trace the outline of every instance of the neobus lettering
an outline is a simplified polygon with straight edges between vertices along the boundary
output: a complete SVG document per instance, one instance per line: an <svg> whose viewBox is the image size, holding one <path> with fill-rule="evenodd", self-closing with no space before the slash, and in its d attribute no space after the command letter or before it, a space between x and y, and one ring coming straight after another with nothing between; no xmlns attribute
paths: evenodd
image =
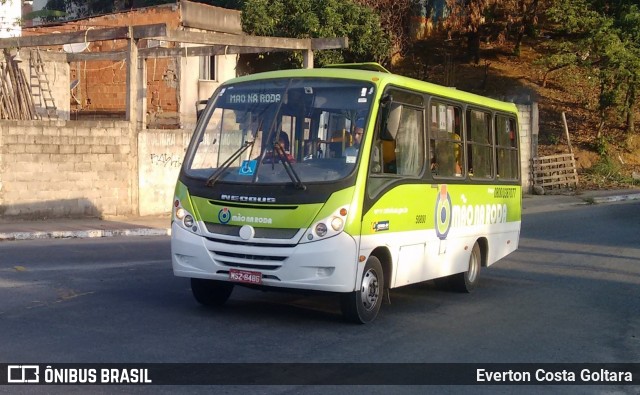
<svg viewBox="0 0 640 395"><path fill-rule="evenodd" d="M241 202L264 203L275 203L277 198L271 197L260 197L252 196L232 195L222 194L221 197L222 200L235 201Z"/></svg>
<svg viewBox="0 0 640 395"><path fill-rule="evenodd" d="M452 209L452 226L457 227L488 224L502 223L506 223L507 215L507 205L488 204L486 205L454 205Z"/></svg>

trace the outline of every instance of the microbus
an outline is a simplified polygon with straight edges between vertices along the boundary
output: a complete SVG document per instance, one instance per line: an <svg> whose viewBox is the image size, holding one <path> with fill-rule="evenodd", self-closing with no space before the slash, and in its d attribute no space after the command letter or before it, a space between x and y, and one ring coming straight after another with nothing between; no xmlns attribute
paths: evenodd
<svg viewBox="0 0 640 395"><path fill-rule="evenodd" d="M430 280L458 291L471 292L478 284L481 268L489 266L518 248L521 219L521 199L518 118L516 105L394 74L374 63L333 65L325 68L273 71L235 78L222 84L208 101L199 118L181 168L173 202L171 246L173 274L190 279L192 292L197 302L210 307L225 304L236 285L267 289L322 291L339 295L341 310L347 320L363 324L374 320L391 289Z"/></svg>

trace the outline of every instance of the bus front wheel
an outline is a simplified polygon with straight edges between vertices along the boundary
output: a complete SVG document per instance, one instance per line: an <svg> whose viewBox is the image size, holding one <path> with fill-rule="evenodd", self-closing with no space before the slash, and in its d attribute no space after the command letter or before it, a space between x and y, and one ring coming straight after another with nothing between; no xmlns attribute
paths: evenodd
<svg viewBox="0 0 640 395"><path fill-rule="evenodd" d="M222 281L203 279L195 278L191 278L191 287L193 295L197 302L205 306L209 306L211 307L223 305L229 298L233 290L234 285L230 283Z"/></svg>
<svg viewBox="0 0 640 395"><path fill-rule="evenodd" d="M479 244L476 242L473 247L470 256L468 270L465 272L453 275L450 279L450 283L453 289L454 290L459 292L468 293L472 292L479 282L479 278L482 262L482 257Z"/></svg>
<svg viewBox="0 0 640 395"><path fill-rule="evenodd" d="M349 321L362 324L373 321L376 317L382 303L384 288L384 276L381 263L375 256L371 256L367 261L364 268L362 276L359 282L359 288L352 292L341 295L341 309L344 317Z"/></svg>

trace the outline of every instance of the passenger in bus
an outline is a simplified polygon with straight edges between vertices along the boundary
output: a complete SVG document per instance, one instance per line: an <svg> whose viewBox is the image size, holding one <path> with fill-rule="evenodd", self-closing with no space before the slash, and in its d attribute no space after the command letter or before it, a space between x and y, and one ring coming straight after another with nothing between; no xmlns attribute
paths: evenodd
<svg viewBox="0 0 640 395"><path fill-rule="evenodd" d="M352 133L352 146L345 148L345 156L349 158L350 157L357 157L361 143L363 135L364 129L364 119L361 118L356 121L354 129Z"/></svg>
<svg viewBox="0 0 640 395"><path fill-rule="evenodd" d="M454 146L455 170L455 175L458 176L462 176L461 155L461 138L457 131L455 132L454 132L452 137L455 141Z"/></svg>
<svg viewBox="0 0 640 395"><path fill-rule="evenodd" d="M290 142L289 137L287 133L283 131L281 131L278 137L278 141L281 146L283 147L286 152L290 152Z"/></svg>
<svg viewBox="0 0 640 395"><path fill-rule="evenodd" d="M458 177L462 176L461 157L461 149L462 151L460 136L456 133L452 133L450 138L455 141L445 140L440 140L432 141L432 145L431 149L432 155L430 165L431 173L442 176L454 176Z"/></svg>
<svg viewBox="0 0 640 395"><path fill-rule="evenodd" d="M267 152L263 161L263 163L269 164L272 163L276 163L280 161L283 156L290 163L295 163L296 161L294 157L290 153L288 149L289 145L289 139L287 134L283 131L281 131L278 137L278 141L277 145L274 145L273 150Z"/></svg>

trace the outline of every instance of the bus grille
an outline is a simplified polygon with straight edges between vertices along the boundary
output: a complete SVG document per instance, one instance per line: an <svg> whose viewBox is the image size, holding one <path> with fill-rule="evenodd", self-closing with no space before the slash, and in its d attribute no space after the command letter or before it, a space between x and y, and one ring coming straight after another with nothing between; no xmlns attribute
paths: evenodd
<svg viewBox="0 0 640 395"><path fill-rule="evenodd" d="M224 246L210 246L209 251L213 259L219 264L229 267L267 271L272 271L280 268L288 257L288 250L280 249L275 251L266 249L261 251L254 249L250 254L248 250L239 249L232 251L225 250Z"/></svg>
<svg viewBox="0 0 640 395"><path fill-rule="evenodd" d="M291 239L297 234L300 229L296 228L284 228L280 229L276 228L272 228L254 227L255 233L254 239ZM241 227L236 225L227 225L205 222L205 225L209 233L231 236L238 236Z"/></svg>
<svg viewBox="0 0 640 395"><path fill-rule="evenodd" d="M217 262L226 266L231 267L245 269L249 269L265 271L271 271L276 270L280 268L280 266L272 265L261 265L243 264L231 262L223 261L219 261Z"/></svg>
<svg viewBox="0 0 640 395"><path fill-rule="evenodd" d="M218 243L230 245L251 246L267 247L286 248L291 248L296 246L296 244L267 243L263 242L249 242L242 240L232 240L222 239L210 237L206 237L207 240Z"/></svg>
<svg viewBox="0 0 640 395"><path fill-rule="evenodd" d="M235 253L219 251L211 251L218 256L240 259L254 260L265 261L282 261L286 259L286 256L276 256L258 255L254 255L239 253Z"/></svg>

